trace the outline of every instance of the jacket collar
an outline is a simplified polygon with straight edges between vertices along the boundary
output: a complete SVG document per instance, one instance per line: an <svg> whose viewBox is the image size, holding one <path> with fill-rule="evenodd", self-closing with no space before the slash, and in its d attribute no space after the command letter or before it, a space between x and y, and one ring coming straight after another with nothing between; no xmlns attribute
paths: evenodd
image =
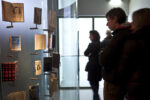
<svg viewBox="0 0 150 100"><path fill-rule="evenodd" d="M119 30L130 29L131 29L131 24L129 23L124 23L122 24L118 26L117 25L116 31L115 29L112 33L113 35L117 34Z"/></svg>

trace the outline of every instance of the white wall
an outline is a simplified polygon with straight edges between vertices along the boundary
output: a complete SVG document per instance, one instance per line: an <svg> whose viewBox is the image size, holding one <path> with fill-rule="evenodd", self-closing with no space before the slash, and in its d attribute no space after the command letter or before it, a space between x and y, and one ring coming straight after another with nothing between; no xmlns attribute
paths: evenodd
<svg viewBox="0 0 150 100"><path fill-rule="evenodd" d="M150 0L130 0L129 7L129 22L131 19L132 13L136 10L142 8L146 8L144 7L150 8Z"/></svg>

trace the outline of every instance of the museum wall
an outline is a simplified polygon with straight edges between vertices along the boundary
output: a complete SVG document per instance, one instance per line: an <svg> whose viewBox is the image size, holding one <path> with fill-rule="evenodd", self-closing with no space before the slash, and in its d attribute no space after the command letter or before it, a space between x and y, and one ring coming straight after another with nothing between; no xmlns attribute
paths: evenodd
<svg viewBox="0 0 150 100"><path fill-rule="evenodd" d="M5 82L2 81L1 86L2 84L2 100L4 100L5 96L7 96L9 93L19 91L26 91L27 95L27 100L29 100L29 86L32 85L39 84L40 88L40 98L44 98L44 90L42 90L46 88L43 88L44 81L44 77L43 72L42 73L42 75L37 76L34 74L35 72L34 70L35 60L41 60L43 65L43 57L48 55L42 52L45 50L35 50L34 47L34 37L35 33L38 34L45 34L47 37L47 32L45 32L42 30L47 28L47 0L4 0L6 1L14 3L23 3L24 5L24 22L14 22L13 24L13 28L6 28L6 27L11 25L11 23L9 22L3 21L2 16L2 0L0 0L0 62L1 64L5 62L17 62L16 71L16 77L15 81ZM10 51L9 44L9 36L11 36L12 35L17 35L21 36L21 51ZM34 7L42 8L42 23L39 25L37 25L38 29L34 29L32 30L29 28L32 28L36 26L34 23ZM35 78L38 80L33 80L33 78ZM43 67L42 67L42 72L43 71ZM47 47L47 42L46 45ZM45 99L40 99L43 100Z"/></svg>

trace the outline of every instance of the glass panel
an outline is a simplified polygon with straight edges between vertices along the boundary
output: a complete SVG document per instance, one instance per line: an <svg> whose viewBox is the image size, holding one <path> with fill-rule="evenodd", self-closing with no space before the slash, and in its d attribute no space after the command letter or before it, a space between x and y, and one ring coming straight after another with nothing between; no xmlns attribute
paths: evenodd
<svg viewBox="0 0 150 100"><path fill-rule="evenodd" d="M75 18L59 18L59 38L60 36L59 40L60 54L64 56L78 55L78 40L77 36L78 38L77 31L77 27L76 29L77 25L77 19Z"/></svg>
<svg viewBox="0 0 150 100"><path fill-rule="evenodd" d="M70 6L75 2L77 1L75 0L58 0L59 4L58 2L58 8L60 9Z"/></svg>
<svg viewBox="0 0 150 100"><path fill-rule="evenodd" d="M87 72L85 72L85 67L88 61L88 58L84 56L84 52L90 42L89 35L89 31L92 30L92 24L93 26L92 18L80 18L78 19L79 33L79 51L80 51L79 55L80 55L79 59L80 63L79 62L80 70L80 87L90 87L89 82L87 80ZM107 29L108 31L108 27L106 25L107 21L106 18L94 18L94 26L95 30L96 30L100 33L101 37L101 41L105 38L106 34L105 35L106 31ZM103 82L102 80L101 84Z"/></svg>
<svg viewBox="0 0 150 100"><path fill-rule="evenodd" d="M101 42L106 36L106 30L108 30L108 27L106 26L107 22L107 19L105 18L94 18L94 24L95 30L96 30L100 33L101 39L100 38Z"/></svg>
<svg viewBox="0 0 150 100"><path fill-rule="evenodd" d="M67 56L69 57L65 56L63 57L61 57L61 74L60 78L61 76L60 86L63 87L73 87L73 88L77 86L78 84L78 82L77 77L78 79L77 75L78 69L77 71L78 61L78 57L76 56Z"/></svg>
<svg viewBox="0 0 150 100"><path fill-rule="evenodd" d="M79 45L80 53L79 54L83 56L84 54L84 52L90 42L89 35L89 31L92 30L92 18L80 18L78 19L79 33Z"/></svg>
<svg viewBox="0 0 150 100"><path fill-rule="evenodd" d="M77 24L76 24L77 22L75 18L60 18L59 21L59 42L61 59L60 74L60 87L77 87L78 85L78 42L77 27L76 29Z"/></svg>
<svg viewBox="0 0 150 100"><path fill-rule="evenodd" d="M79 73L80 77L80 87L89 87L89 82L87 80L87 72L85 71L85 67L88 61L88 57L85 57L84 55L84 51L85 51L87 47L90 42L89 35L89 31L92 30L92 18L80 18L78 19L79 33L79 52L80 50L79 55L80 55L79 59L80 63L79 62L80 66L79 64L80 68L80 75Z"/></svg>
<svg viewBox="0 0 150 100"><path fill-rule="evenodd" d="M58 9L61 9L60 15L64 17L63 18L59 18L58 22L59 24L58 28L59 32L59 51L61 58L61 63L59 73L59 77L60 95L60 100L70 100L74 98L75 100L79 100L79 75L78 66L79 61L78 52L78 37L77 20L77 0L58 0Z"/></svg>
<svg viewBox="0 0 150 100"><path fill-rule="evenodd" d="M109 30L107 26L106 27L107 21L107 19L105 18L94 18L94 24L95 30L96 30L100 33L101 39L100 38L101 42L106 36L106 31ZM100 94L101 96L102 94L101 98L102 97L101 99L103 100L103 94L102 96L103 93L104 81L103 78L100 82L100 87L99 88L100 92L99 90Z"/></svg>

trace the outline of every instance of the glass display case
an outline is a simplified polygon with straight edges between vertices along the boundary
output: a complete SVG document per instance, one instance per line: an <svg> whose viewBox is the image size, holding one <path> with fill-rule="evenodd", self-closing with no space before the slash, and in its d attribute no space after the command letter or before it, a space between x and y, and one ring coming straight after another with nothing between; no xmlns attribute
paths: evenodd
<svg viewBox="0 0 150 100"><path fill-rule="evenodd" d="M1 12L0 21L0 71L1 75L0 86L0 100L11 100L11 98L15 98L21 100L49 100L53 99L58 100L71 100L73 97L76 100L78 100L79 96L78 89L79 85L78 68L78 41L77 20L77 4L76 0L30 0L0 0L0 14ZM66 90L62 90L68 87L73 89L70 96L66 95ZM6 18L6 15L8 19L13 16L13 20L4 20L4 12ZM59 70L58 63L60 57L61 65ZM56 19L60 17L66 18L58 20L58 24ZM62 7L57 7L57 2ZM7 10L11 12L11 14L7 14ZM18 17L24 20L19 21ZM14 20L18 15L17 21ZM63 37L68 35L68 38ZM68 90L67 93L71 93ZM2 3L4 1L5 5ZM67 66L70 65L71 67ZM73 27L70 26L73 25Z"/></svg>
<svg viewBox="0 0 150 100"><path fill-rule="evenodd" d="M14 98L21 100L32 100L32 98L36 98L36 100L46 100L45 94L45 90L49 90L48 88L44 88L42 87L47 87L49 86L45 86L45 75L43 69L43 58L48 55L45 53L43 53L47 48L46 46L46 49L35 50L34 46L35 42L35 37L34 39L35 34L39 34L44 35L47 37L47 32L43 32L43 28L47 28L48 21L47 20L47 0L15 0L0 0L0 14L1 12L0 21L0 66L1 72L0 77L1 75L0 88L0 96L1 96L0 100L10 100ZM42 16L41 19L37 18L40 22L40 19L42 23L38 22L38 26L35 28L30 28L36 26L34 15L35 11L35 7L41 9L42 13L37 16ZM13 17L13 20L4 20L4 16L2 14L7 13L4 15L10 18ZM11 8L10 13L12 15L7 15L9 8ZM19 18L24 19L20 21ZM21 7L19 6L21 3ZM35 61L39 61L38 63Z"/></svg>

